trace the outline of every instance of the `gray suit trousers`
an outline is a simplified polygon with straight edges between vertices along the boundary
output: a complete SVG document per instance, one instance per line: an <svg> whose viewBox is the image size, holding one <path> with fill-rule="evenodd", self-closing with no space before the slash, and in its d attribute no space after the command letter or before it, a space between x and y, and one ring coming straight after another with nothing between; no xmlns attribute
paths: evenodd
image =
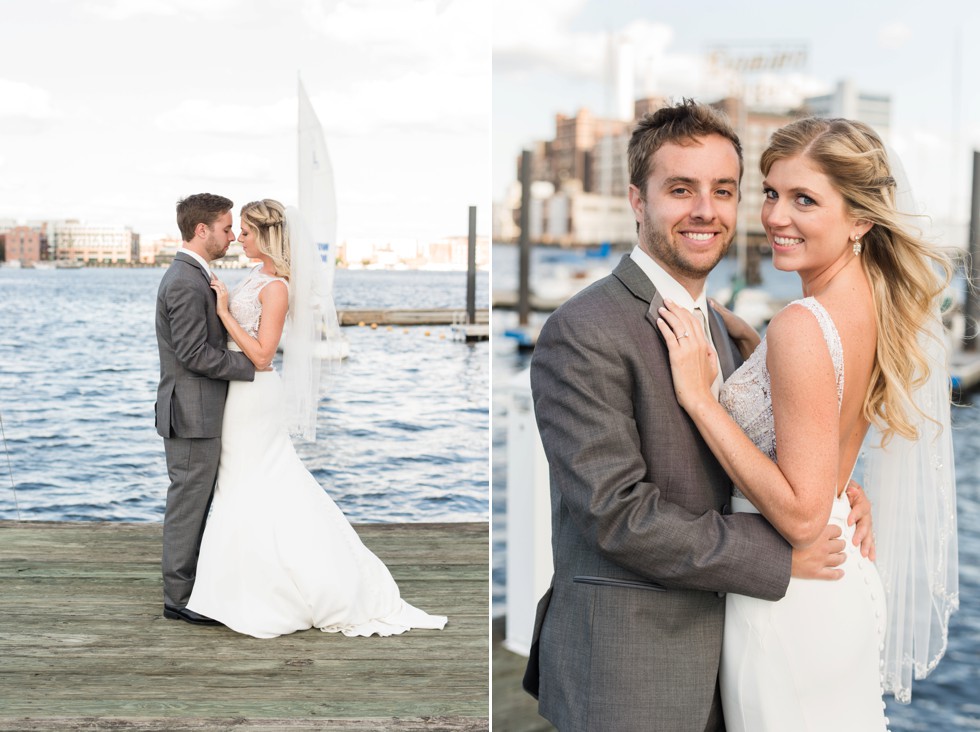
<svg viewBox="0 0 980 732"><path fill-rule="evenodd" d="M164 443L170 484L168 489L165 514L162 555L162 570L164 586L164 603L182 609L189 599L193 587L200 544L215 485L221 449L221 438L165 438Z"/></svg>

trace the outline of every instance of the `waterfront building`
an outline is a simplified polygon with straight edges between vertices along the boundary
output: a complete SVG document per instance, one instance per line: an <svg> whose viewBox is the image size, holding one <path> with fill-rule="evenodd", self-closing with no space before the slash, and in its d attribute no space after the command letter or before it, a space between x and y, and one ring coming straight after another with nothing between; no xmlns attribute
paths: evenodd
<svg viewBox="0 0 980 732"><path fill-rule="evenodd" d="M841 80L837 84L833 92L825 95L809 97L804 100L805 111L808 115L833 118L840 117L861 121L871 126L882 138L885 142L889 142L891 119L891 99L889 95L871 93L858 90L851 80Z"/></svg>
<svg viewBox="0 0 980 732"><path fill-rule="evenodd" d="M573 118L560 114L556 115L556 136L551 147L554 163L551 181L558 189L567 181L574 180L581 182L583 192L591 193L595 191L594 155L597 141L605 137L629 132L633 124L632 120L604 119L595 117L586 109L581 109Z"/></svg>
<svg viewBox="0 0 980 732"><path fill-rule="evenodd" d="M139 258L139 236L129 227L89 224L72 219L48 222L48 240L53 259L60 261L79 261L91 264L118 264L129 263Z"/></svg>
<svg viewBox="0 0 980 732"><path fill-rule="evenodd" d="M145 241L141 240L139 248L138 262L142 264L150 264L165 265L170 263L182 243L179 237L168 236L164 236Z"/></svg>
<svg viewBox="0 0 980 732"><path fill-rule="evenodd" d="M15 225L6 229L0 236L3 240L4 247L4 261L10 262L17 261L25 265L40 261L41 257L41 231L28 226L19 226Z"/></svg>
<svg viewBox="0 0 980 732"><path fill-rule="evenodd" d="M213 261L212 264L215 268L224 269L232 269L249 268L261 260L250 260L245 253L242 245L236 240L231 243L224 257Z"/></svg>
<svg viewBox="0 0 980 732"><path fill-rule="evenodd" d="M411 238L383 239L359 238L345 241L343 247L346 265L352 269L365 268L390 269L416 267L422 260L422 251L418 240Z"/></svg>
<svg viewBox="0 0 980 732"><path fill-rule="evenodd" d="M635 220L627 197L606 195L583 191L580 181L572 180L565 183L559 192L541 185L532 190L529 214L529 232L531 240L538 243L566 246L592 245L601 243L628 244L635 241Z"/></svg>
<svg viewBox="0 0 980 732"><path fill-rule="evenodd" d="M519 235L519 226L514 217L515 211L519 212L520 200L520 184L515 181L509 185L504 201L494 201L492 208L492 236L494 241L507 242L516 241Z"/></svg>
<svg viewBox="0 0 980 732"><path fill-rule="evenodd" d="M426 248L427 249L425 268L441 269L466 270L468 262L469 238L465 235L445 237L429 243ZM476 269L486 269L489 265L490 258L489 239L484 236L476 236Z"/></svg>

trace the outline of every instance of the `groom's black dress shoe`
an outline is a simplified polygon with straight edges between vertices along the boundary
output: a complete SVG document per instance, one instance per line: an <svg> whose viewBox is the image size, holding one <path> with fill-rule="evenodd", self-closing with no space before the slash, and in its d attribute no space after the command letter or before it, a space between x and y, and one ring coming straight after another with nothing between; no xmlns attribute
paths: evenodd
<svg viewBox="0 0 980 732"><path fill-rule="evenodd" d="M204 616L186 608L177 608L166 605L164 607L164 617L168 619L183 620L189 623L199 625L221 625L220 622Z"/></svg>

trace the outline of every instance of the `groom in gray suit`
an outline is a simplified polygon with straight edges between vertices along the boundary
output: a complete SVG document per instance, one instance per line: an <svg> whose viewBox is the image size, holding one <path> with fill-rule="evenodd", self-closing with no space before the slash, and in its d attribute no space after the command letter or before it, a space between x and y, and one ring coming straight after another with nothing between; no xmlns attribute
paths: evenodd
<svg viewBox="0 0 980 732"><path fill-rule="evenodd" d="M164 616L197 624L217 624L212 620L185 608L195 580L198 553L217 474L221 445L221 428L228 380L254 380L255 367L243 353L226 350L227 334L216 312L209 262L224 256L235 236L232 230L232 201L224 197L205 193L190 196L177 204L177 219L183 242L159 286L156 308L156 331L160 360L160 378L155 409L157 432L163 437L170 481L164 519L162 565L164 592Z"/></svg>
<svg viewBox="0 0 980 732"><path fill-rule="evenodd" d="M724 730L718 679L726 591L773 600L783 597L791 575L833 579L843 559L839 528L829 527L815 546L799 554L759 515L729 512L731 482L674 396L667 350L655 324L665 296L699 314L716 349L721 373L727 378L741 360L721 320L707 304L704 293L705 278L727 250L734 235L742 162L740 142L727 120L708 107L687 101L655 112L640 122L629 143L630 200L636 217L639 245L606 277L569 300L550 317L541 332L530 368L537 422L550 467L554 572L552 586L539 605L525 688L539 698L539 711L563 732Z"/></svg>

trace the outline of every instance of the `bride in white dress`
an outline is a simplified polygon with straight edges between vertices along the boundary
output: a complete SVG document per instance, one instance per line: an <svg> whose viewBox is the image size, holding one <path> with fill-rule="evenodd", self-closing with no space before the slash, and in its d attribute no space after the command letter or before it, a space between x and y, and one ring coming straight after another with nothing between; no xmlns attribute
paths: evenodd
<svg viewBox="0 0 980 732"><path fill-rule="evenodd" d="M761 163L765 177L762 219L777 269L798 272L805 296L774 316L762 344L746 325L725 316L748 360L724 385L719 402L710 397L716 359L690 314L673 304L661 312L660 327L669 349L677 397L737 486L732 510L761 512L795 548L809 545L828 521L840 525L850 540L846 487L870 426L879 431L867 448L865 486L874 498L878 567L848 540L842 579L832 582L792 579L784 599L774 602L727 594L721 677L724 716L729 732L802 731L865 732L887 728L882 692L892 691L899 701L909 702L912 670L922 679L945 652L949 615L959 605L947 373L938 314L950 268L947 258L914 235L897 208L895 181L884 146L869 126L844 120L798 120L775 133Z"/></svg>
<svg viewBox="0 0 980 732"><path fill-rule="evenodd" d="M255 381L230 384L222 428L222 448L214 498L202 541L194 587L187 607L238 632L263 639L314 627L351 636L400 634L412 628L443 629L448 618L427 614L404 601L386 565L364 546L344 515L304 466L295 451L287 429L283 382L271 367L289 309L290 239L282 204L268 199L243 206L240 241L247 256L262 261L230 295L219 279L212 282L218 298L218 312L232 340L228 347L242 350L256 365Z"/></svg>

